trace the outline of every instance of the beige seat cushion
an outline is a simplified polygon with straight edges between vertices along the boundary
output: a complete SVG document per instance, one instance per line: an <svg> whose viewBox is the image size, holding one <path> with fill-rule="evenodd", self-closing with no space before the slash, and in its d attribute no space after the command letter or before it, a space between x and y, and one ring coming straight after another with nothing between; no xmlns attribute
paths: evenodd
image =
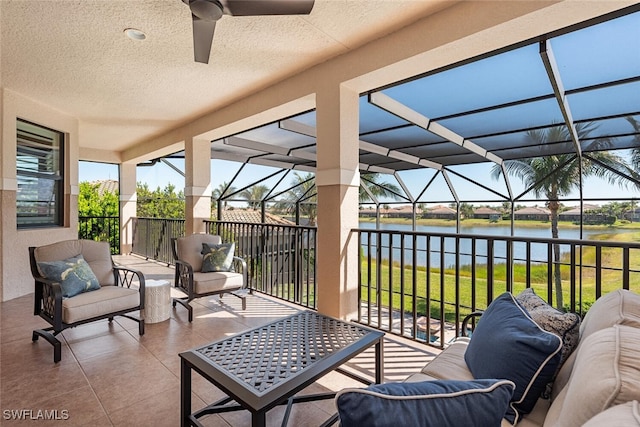
<svg viewBox="0 0 640 427"><path fill-rule="evenodd" d="M571 376L567 384L552 403L544 423L548 427L576 427L581 426L596 415L612 406L634 400L640 400L640 329L624 325L616 325L590 334L582 341L576 356Z"/></svg>
<svg viewBox="0 0 640 427"><path fill-rule="evenodd" d="M520 427L542 427L544 423L545 419L551 403L549 399L539 398L536 402L536 404L533 409L530 413L525 415L518 421L517 426Z"/></svg>
<svg viewBox="0 0 640 427"><path fill-rule="evenodd" d="M220 236L207 234L193 234L189 236L178 238L176 242L176 251L179 260L189 263L192 267L194 272L200 272L202 268L202 243L215 244L220 244L221 240Z"/></svg>
<svg viewBox="0 0 640 427"><path fill-rule="evenodd" d="M98 290L82 293L71 298L64 299L62 304L63 308L62 316L63 322L68 324L103 315L140 306L140 292L136 289L123 288L118 286L105 286Z"/></svg>
<svg viewBox="0 0 640 427"><path fill-rule="evenodd" d="M464 354L469 342L468 338L459 338L438 355L423 368L420 373L414 374L405 380L411 382L420 381L445 379L454 380L461 380L465 381L474 379L464 360Z"/></svg>
<svg viewBox="0 0 640 427"><path fill-rule="evenodd" d="M203 294L221 291L226 289L231 290L238 289L243 286L243 275L239 273L229 272L209 272L207 273L194 273L193 277L194 281L194 291L198 294Z"/></svg>
<svg viewBox="0 0 640 427"><path fill-rule="evenodd" d="M612 407L594 417L582 426L585 427L600 427L604 426L611 427L640 427L640 410L638 401L634 401Z"/></svg>

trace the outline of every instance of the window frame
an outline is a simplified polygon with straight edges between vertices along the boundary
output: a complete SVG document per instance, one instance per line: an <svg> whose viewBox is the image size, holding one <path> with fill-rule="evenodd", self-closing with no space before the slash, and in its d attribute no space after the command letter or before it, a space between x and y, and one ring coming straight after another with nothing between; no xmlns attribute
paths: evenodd
<svg viewBox="0 0 640 427"><path fill-rule="evenodd" d="M26 229L50 227L62 227L64 223L64 193L65 171L65 149L66 137L65 133L21 118L17 118L16 125L16 220L18 229ZM25 181L36 180L35 191L42 191L42 184L49 182L51 198L48 202L35 199L21 199L21 186L27 187L20 182ZM47 160L48 155L53 159L51 165L41 168L42 162ZM36 167L28 168L28 162L30 155L32 161L37 163ZM21 213L24 209L35 211L35 214ZM19 207L23 201L25 208ZM48 139L51 147L46 146ZM28 147L27 142L33 144ZM40 151L39 156L35 151ZM54 151L58 151L57 156ZM21 158L23 163L21 168ZM39 214L42 210L46 211ZM29 153L30 149L33 153Z"/></svg>

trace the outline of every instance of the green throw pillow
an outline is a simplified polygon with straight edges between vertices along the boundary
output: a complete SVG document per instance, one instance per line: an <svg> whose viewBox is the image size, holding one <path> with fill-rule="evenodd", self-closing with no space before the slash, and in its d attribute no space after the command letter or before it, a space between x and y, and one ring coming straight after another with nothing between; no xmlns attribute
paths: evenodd
<svg viewBox="0 0 640 427"><path fill-rule="evenodd" d="M60 284L64 298L72 297L81 293L100 289L100 283L88 264L81 255L80 255L60 261L42 262L37 263L39 270L44 278L51 280Z"/></svg>
<svg viewBox="0 0 640 427"><path fill-rule="evenodd" d="M234 243L219 244L212 244L202 243L202 249L203 259L201 272L226 272L231 270L234 253L235 245Z"/></svg>

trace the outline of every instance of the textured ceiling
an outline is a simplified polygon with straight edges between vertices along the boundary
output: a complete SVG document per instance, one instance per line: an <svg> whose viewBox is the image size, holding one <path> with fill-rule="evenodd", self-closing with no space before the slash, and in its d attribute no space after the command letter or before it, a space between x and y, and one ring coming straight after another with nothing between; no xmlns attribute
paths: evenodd
<svg viewBox="0 0 640 427"><path fill-rule="evenodd" d="M398 0L317 0L309 16L224 17L218 22L209 64L194 63L190 10L181 0L98 0L0 0L2 86L80 119L81 147L122 150L150 136L159 134L200 115L299 71L355 48L452 4L443 0L404 1ZM132 41L122 31L130 27L142 29L148 37L143 41Z"/></svg>

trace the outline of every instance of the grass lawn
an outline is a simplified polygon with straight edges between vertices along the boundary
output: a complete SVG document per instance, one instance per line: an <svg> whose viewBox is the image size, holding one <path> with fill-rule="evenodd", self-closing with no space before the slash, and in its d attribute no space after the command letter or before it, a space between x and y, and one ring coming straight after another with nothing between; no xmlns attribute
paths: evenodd
<svg viewBox="0 0 640 427"><path fill-rule="evenodd" d="M369 272L366 260L362 260L362 270L361 295L364 301L369 301L373 304L407 312L415 311L419 315L425 315L428 306L432 317L442 318L443 312L446 321L453 321L469 313L474 309L485 309L488 301L487 265L476 265L475 276L472 275L471 266L462 266L457 273L454 269L446 269L442 275L439 269L432 269L428 272L423 268L414 268L408 265L403 269L396 263L391 267L384 260L379 266L373 261ZM596 264L596 251L592 246L583 249L582 260L582 268L576 267L576 283L572 286L571 281L571 266L565 265L561 266L563 289L563 297L565 308L574 311L584 313L596 299L596 269L592 267ZM622 249L614 248L603 248L601 258L601 293L606 293L622 287ZM555 300L553 287L549 285L548 276L549 272L546 264L531 265L531 286L537 294L546 300L551 301ZM495 264L492 289L494 298L508 289L506 279L506 264ZM517 293L526 288L526 266L522 264L514 264L512 293ZM640 242L640 232L609 235L602 234L603 240L626 242ZM630 272L630 290L640 290L640 273ZM630 265L632 269L640 264L640 249L630 250ZM575 289L576 306L570 307L571 287ZM568 253L564 255L563 263L569 263ZM456 301L459 301L460 312L456 313Z"/></svg>

